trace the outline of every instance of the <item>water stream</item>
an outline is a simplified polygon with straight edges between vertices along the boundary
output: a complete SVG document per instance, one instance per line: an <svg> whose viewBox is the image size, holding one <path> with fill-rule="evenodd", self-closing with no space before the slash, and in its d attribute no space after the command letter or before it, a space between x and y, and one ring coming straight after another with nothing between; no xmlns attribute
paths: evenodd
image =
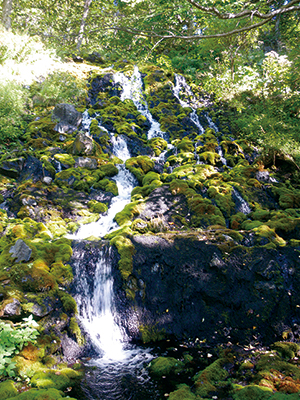
<svg viewBox="0 0 300 400"><path fill-rule="evenodd" d="M128 338L116 311L113 286L114 282L112 274L110 248L108 244L99 247L99 253L95 260L88 261L86 251L82 249L75 254L73 263L74 275L75 298L77 303L79 320L91 343L95 356L89 361L89 365L93 365L96 369L91 369L82 385L82 389L87 399L92 400L125 400L133 399L140 400L145 399L149 400L158 398L145 368L152 357L148 349L143 350L130 344ZM77 233L68 237L79 243L90 236L102 238L108 233L119 227L114 220L115 215L124 209L131 199L131 192L137 183L135 177L126 169L124 163L116 166L120 172L113 178L117 184L119 195L114 197L106 214L96 222L81 226ZM165 133L161 131L159 123L153 119L143 95L141 74L136 67L130 79L120 73L115 74L114 80L122 86L121 100L131 99L139 110L149 121L151 125L148 134L148 138L159 137L166 137ZM121 136L116 137L111 133L112 153L124 162L131 157L125 138ZM82 126L85 131L89 132L91 119L85 111ZM134 392L128 391L128 384L124 385L127 378L134 386ZM102 130L106 129L98 123ZM89 265L91 261L94 265Z"/></svg>

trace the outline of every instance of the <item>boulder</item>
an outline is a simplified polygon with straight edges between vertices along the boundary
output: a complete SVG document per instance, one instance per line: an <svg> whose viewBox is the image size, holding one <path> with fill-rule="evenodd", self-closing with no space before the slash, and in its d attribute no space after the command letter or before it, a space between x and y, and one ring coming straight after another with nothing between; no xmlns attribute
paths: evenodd
<svg viewBox="0 0 300 400"><path fill-rule="evenodd" d="M3 161L0 165L0 174L15 179L19 177L22 170L24 166L25 161L25 157L18 157L20 158L16 158L8 160Z"/></svg>
<svg viewBox="0 0 300 400"><path fill-rule="evenodd" d="M13 298L11 302L7 304L6 304L1 313L3 317L8 317L19 316L21 313L21 306L19 300Z"/></svg>
<svg viewBox="0 0 300 400"><path fill-rule="evenodd" d="M30 259L32 251L26 244L22 239L18 239L15 244L15 245L10 248L9 253L11 253L11 257L14 258L16 258L15 262L18 263L23 261L27 262Z"/></svg>
<svg viewBox="0 0 300 400"><path fill-rule="evenodd" d="M77 155L90 155L93 153L94 149L94 143L92 137L87 133L79 131L74 140L72 151L71 149L72 154Z"/></svg>
<svg viewBox="0 0 300 400"><path fill-rule="evenodd" d="M89 169L97 169L97 163L96 159L93 159L85 157L78 157L75 161L75 168L79 167Z"/></svg>
<svg viewBox="0 0 300 400"><path fill-rule="evenodd" d="M65 134L74 132L78 128L82 121L82 113L77 111L74 106L69 104L62 103L55 106L52 117L53 120L58 120L58 123L55 125L54 130L60 133Z"/></svg>

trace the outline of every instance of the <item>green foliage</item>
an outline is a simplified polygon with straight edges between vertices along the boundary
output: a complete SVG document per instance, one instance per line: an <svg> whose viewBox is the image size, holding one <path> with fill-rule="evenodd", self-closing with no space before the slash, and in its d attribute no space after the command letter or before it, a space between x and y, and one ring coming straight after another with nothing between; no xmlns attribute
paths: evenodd
<svg viewBox="0 0 300 400"><path fill-rule="evenodd" d="M25 116L25 112L26 92L24 88L20 85L14 82L0 82L0 144L6 144L11 142L17 139L22 137L25 127L26 129L27 124L24 118Z"/></svg>
<svg viewBox="0 0 300 400"><path fill-rule="evenodd" d="M31 96L33 97L34 103L37 107L39 105L44 107L50 106L54 106L59 103L68 103L76 105L80 104L85 98L85 82L77 78L68 72L60 71L58 72L54 72L46 77L46 79L41 83L34 83L31 87Z"/></svg>
<svg viewBox="0 0 300 400"><path fill-rule="evenodd" d="M13 356L19 353L20 350L29 343L35 343L36 339L39 334L36 328L37 325L31 316L27 318L23 318L24 322L13 326L9 323L1 322L0 320L0 375L7 375L11 377L15 376L15 372L14 370L16 363L12 361Z"/></svg>

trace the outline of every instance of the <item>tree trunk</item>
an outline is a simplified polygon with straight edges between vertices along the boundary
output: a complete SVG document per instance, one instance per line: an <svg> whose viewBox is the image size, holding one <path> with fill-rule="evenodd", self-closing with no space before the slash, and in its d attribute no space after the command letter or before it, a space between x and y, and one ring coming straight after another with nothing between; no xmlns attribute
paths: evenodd
<svg viewBox="0 0 300 400"><path fill-rule="evenodd" d="M92 0L85 0L83 15L81 21L78 37L76 49L79 51L83 40L85 27L86 23L86 20L89 12L89 8L91 4Z"/></svg>
<svg viewBox="0 0 300 400"><path fill-rule="evenodd" d="M11 15L13 7L13 0L3 0L2 5L2 11L1 22L5 29L9 30L11 27Z"/></svg>

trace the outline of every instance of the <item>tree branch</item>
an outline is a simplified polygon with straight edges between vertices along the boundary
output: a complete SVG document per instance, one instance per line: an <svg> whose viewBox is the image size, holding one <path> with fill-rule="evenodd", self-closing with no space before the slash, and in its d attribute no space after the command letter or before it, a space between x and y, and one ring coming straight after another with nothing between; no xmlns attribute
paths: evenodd
<svg viewBox="0 0 300 400"><path fill-rule="evenodd" d="M220 19L237 19L247 17L257 17L261 19L268 19L272 18L281 13L291 12L292 11L299 10L300 6L294 6L295 4L299 4L299 0L291 0L289 3L282 6L276 10L266 14L259 12L256 8L256 10L247 9L235 14L233 13L222 13L215 7L207 7L203 6L194 0L185 0L193 6L198 9L206 13L216 15Z"/></svg>

